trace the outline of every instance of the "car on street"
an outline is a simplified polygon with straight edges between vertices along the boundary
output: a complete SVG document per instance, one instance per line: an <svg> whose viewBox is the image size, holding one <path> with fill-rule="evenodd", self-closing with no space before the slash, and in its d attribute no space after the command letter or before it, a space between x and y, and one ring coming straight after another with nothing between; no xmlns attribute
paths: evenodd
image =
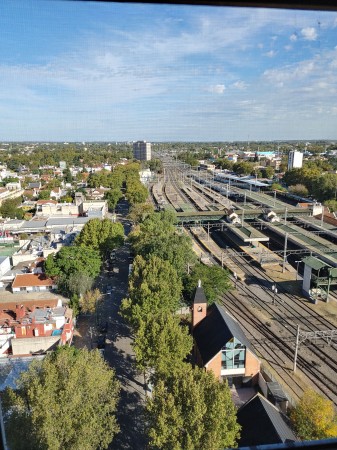
<svg viewBox="0 0 337 450"><path fill-rule="evenodd" d="M107 333L108 329L108 323L107 321L105 322L100 324L98 330L99 328L99 332L105 334Z"/></svg>
<svg viewBox="0 0 337 450"><path fill-rule="evenodd" d="M112 293L112 286L111 285L107 285L106 288L106 294L111 295Z"/></svg>

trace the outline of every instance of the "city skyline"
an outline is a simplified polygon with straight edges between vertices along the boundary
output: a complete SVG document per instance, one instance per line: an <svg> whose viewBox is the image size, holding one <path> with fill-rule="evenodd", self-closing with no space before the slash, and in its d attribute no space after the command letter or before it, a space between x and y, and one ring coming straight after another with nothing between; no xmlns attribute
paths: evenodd
<svg viewBox="0 0 337 450"><path fill-rule="evenodd" d="M274 9L107 3L14 1L4 2L0 22L2 28L0 78L1 141L131 141L135 140L160 141L205 141L333 140L337 138L337 87L335 75L337 67L337 12L280 10Z"/></svg>

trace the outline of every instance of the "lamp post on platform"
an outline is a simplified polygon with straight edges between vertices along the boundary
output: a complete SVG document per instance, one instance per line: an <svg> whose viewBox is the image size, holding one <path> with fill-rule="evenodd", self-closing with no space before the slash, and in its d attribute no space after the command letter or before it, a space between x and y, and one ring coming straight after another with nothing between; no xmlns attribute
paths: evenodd
<svg viewBox="0 0 337 450"><path fill-rule="evenodd" d="M278 290L275 283L274 285L273 283L271 290L272 288L273 294L272 304L275 305L275 299L278 292Z"/></svg>

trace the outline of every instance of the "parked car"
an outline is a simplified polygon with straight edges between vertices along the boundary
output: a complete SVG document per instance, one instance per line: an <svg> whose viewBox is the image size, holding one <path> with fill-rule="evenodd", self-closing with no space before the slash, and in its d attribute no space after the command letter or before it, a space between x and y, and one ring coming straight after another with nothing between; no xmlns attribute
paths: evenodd
<svg viewBox="0 0 337 450"><path fill-rule="evenodd" d="M102 335L98 336L97 344L97 348L100 349L104 349L105 347L105 335Z"/></svg>
<svg viewBox="0 0 337 450"><path fill-rule="evenodd" d="M106 321L105 323L101 323L99 326L99 332L104 334L107 333L108 329L108 322Z"/></svg>

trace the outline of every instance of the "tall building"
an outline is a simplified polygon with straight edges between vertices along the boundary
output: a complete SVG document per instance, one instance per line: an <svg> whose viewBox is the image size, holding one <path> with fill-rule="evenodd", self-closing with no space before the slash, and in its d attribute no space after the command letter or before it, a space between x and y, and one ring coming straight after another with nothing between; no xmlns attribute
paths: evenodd
<svg viewBox="0 0 337 450"><path fill-rule="evenodd" d="M142 161L144 160L147 161L151 160L151 143L144 141L138 141L133 144L133 155L135 159Z"/></svg>
<svg viewBox="0 0 337 450"><path fill-rule="evenodd" d="M288 157L288 170L290 170L296 168L302 168L303 160L303 153L296 151L290 151Z"/></svg>

